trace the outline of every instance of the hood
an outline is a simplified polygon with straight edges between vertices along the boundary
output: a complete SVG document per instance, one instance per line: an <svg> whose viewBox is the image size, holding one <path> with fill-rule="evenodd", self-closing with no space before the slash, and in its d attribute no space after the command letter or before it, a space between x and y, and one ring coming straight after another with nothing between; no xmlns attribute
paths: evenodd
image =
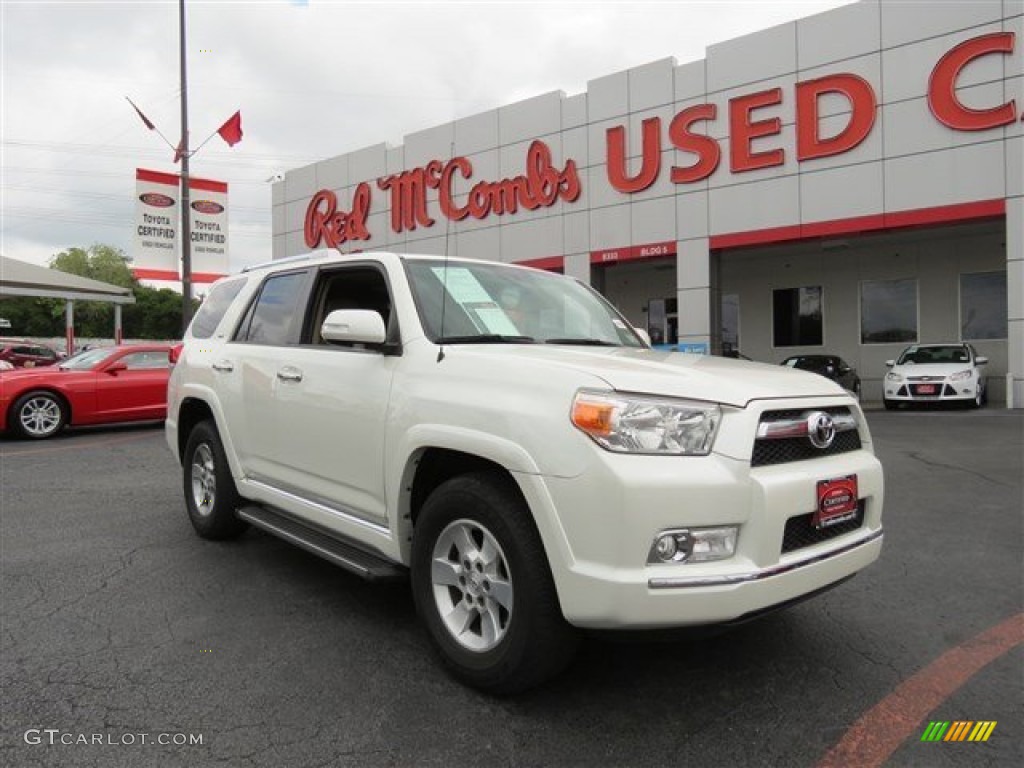
<svg viewBox="0 0 1024 768"><path fill-rule="evenodd" d="M772 365L726 358L647 349L530 345L473 346L465 345L459 348L461 354L483 358L499 358L506 362L513 356L524 363L562 367L601 378L610 388L620 391L677 397L745 407L751 400L848 395L839 385L818 374Z"/></svg>

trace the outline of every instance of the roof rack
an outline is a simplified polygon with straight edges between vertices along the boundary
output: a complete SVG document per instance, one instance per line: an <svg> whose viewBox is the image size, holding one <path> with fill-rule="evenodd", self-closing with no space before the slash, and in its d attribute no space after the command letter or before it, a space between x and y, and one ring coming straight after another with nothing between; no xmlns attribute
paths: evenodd
<svg viewBox="0 0 1024 768"><path fill-rule="evenodd" d="M317 250L308 253L282 258L244 267L241 271L243 273L267 267L304 261L329 256L330 252L326 249Z"/></svg>

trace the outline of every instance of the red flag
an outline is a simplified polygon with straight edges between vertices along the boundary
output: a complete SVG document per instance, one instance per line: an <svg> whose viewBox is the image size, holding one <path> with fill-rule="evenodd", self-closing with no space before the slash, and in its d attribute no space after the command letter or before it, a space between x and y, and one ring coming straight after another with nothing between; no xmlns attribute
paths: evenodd
<svg viewBox="0 0 1024 768"><path fill-rule="evenodd" d="M241 120L240 111L238 111L228 119L216 132L227 142L229 146L233 146L237 143L241 141L243 134L241 124Z"/></svg>
<svg viewBox="0 0 1024 768"><path fill-rule="evenodd" d="M185 154L185 141L183 138L175 149L175 153L173 161L174 163L178 163Z"/></svg>
<svg viewBox="0 0 1024 768"><path fill-rule="evenodd" d="M141 119L149 130L155 130L155 126L141 111L131 100L130 98L126 97L126 98L135 110Z"/></svg>

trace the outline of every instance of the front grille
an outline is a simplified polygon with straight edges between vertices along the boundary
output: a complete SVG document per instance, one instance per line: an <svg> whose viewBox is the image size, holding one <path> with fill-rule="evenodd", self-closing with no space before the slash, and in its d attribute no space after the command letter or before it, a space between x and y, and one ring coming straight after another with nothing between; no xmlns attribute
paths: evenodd
<svg viewBox="0 0 1024 768"><path fill-rule="evenodd" d="M862 446L858 431L855 429L836 433L833 443L826 449L816 448L807 437L803 436L774 439L761 438L755 440L751 460L751 466L758 467L812 459L859 450ZM799 418L813 409L806 408L765 412L761 418L761 422L779 421ZM851 412L845 407L833 407L820 409L832 416L845 416Z"/></svg>
<svg viewBox="0 0 1024 768"><path fill-rule="evenodd" d="M858 507L855 517L850 520L820 529L815 528L811 523L814 513L808 513L789 518L786 522L782 545L783 554L818 544L859 529L864 522L865 503L862 498L858 503Z"/></svg>

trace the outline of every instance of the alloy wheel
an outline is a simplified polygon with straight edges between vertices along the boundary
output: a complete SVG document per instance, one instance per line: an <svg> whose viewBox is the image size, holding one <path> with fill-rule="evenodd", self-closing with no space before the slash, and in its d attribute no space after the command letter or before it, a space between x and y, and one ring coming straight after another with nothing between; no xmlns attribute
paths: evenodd
<svg viewBox="0 0 1024 768"><path fill-rule="evenodd" d="M436 607L443 624L454 640L467 649L481 653L492 650L500 644L509 629L513 611L513 584L506 557L497 539L489 530L477 522L464 519L450 523L436 539L432 552L431 579Z"/></svg>
<svg viewBox="0 0 1024 768"><path fill-rule="evenodd" d="M216 473L213 454L208 443L200 443L194 452L191 465L191 480L193 499L195 508L199 515L205 517L210 515L214 507L216 496Z"/></svg>
<svg viewBox="0 0 1024 768"><path fill-rule="evenodd" d="M23 430L32 437L45 437L56 432L62 421L61 405L51 397L45 396L38 396L30 399L22 407L19 412L19 422Z"/></svg>

